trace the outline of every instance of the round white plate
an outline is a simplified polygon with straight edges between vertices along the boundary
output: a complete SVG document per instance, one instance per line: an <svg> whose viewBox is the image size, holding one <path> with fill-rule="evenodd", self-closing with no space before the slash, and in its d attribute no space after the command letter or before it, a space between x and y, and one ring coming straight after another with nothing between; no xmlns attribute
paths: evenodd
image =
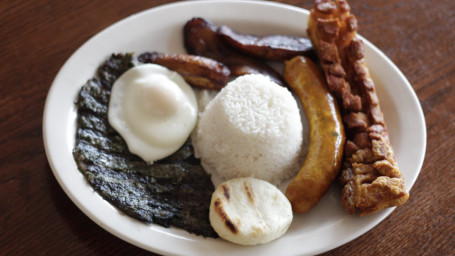
<svg viewBox="0 0 455 256"><path fill-rule="evenodd" d="M391 213L393 209L384 210L376 214L362 218L346 214L340 205L338 191L334 185L315 208L305 215L297 215L287 233L278 240L264 245L247 247L235 245L219 239L202 238L188 233L183 230L146 224L135 220L123 214L104 200L91 188L77 168L72 156L72 151L75 141L75 128L76 110L73 103L82 85L94 75L96 69L111 53L122 52L131 52L140 53L153 50L171 53L185 53L182 38L182 28L186 21L198 15L217 25L227 25L238 31L257 35L274 34L305 35L309 11L287 5L258 1L188 1L161 6L138 13L116 23L96 35L79 48L66 62L56 77L49 91L44 111L43 128L45 148L50 165L56 178L63 189L71 199L83 212L104 229L122 239L142 248L161 254L182 255L304 255L321 253L337 247L354 239L371 229ZM370 43L365 40L366 52L366 60L376 84L378 94L388 127L392 144L401 170L406 180L406 184L409 190L417 179L424 158L426 143L426 129L422 110L418 100L410 84L399 70L386 56Z"/></svg>

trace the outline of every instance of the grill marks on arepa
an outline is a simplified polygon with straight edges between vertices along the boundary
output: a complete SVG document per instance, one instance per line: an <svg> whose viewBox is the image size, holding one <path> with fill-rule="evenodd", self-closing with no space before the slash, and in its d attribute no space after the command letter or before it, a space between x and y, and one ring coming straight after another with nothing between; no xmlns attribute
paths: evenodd
<svg viewBox="0 0 455 256"><path fill-rule="evenodd" d="M238 229L236 225L235 226L235 221L232 221L228 216L224 210L222 201L218 198L214 203L214 208L216 212L224 222L226 227L234 234L238 232ZM251 189L249 185L246 181L243 181L243 191L245 195L249 202L253 205L255 204L254 198L252 194ZM224 184L220 185L220 186L223 191L224 198L225 198L227 203L231 203L235 204L235 202L231 202L230 200L231 198L230 189L228 185L224 183Z"/></svg>
<svg viewBox="0 0 455 256"><path fill-rule="evenodd" d="M279 237L285 233L291 223L293 217L291 205L282 192L273 185L266 181L250 177L243 177L229 180L219 185L213 194L209 214L211 224L220 237L234 243L246 245L255 245L269 242Z"/></svg>
<svg viewBox="0 0 455 256"><path fill-rule="evenodd" d="M223 203L222 202L219 198L215 200L214 205L214 211L218 214L222 221L229 230L234 234L238 232L237 226L234 223L228 216L225 211L223 207Z"/></svg>
<svg viewBox="0 0 455 256"><path fill-rule="evenodd" d="M249 184L245 181L243 181L243 186L245 193L246 196L250 203L254 205L255 201L254 203L254 198L251 191Z"/></svg>

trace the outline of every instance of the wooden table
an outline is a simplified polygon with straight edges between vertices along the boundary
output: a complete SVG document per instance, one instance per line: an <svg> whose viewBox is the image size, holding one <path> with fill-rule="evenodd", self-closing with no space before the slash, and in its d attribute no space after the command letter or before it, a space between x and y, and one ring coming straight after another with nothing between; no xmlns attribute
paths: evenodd
<svg viewBox="0 0 455 256"><path fill-rule="evenodd" d="M3 1L0 5L0 64L0 255L151 255L145 251L119 239L99 227L76 207L59 186L51 171L44 151L42 133L42 118L46 95L57 72L70 55L89 38L112 23L142 10L164 4L171 1L157 0L104 1L98 0L71 0L65 1L49 0L35 1ZM455 255L455 32L455 0L430 1L396 0L350 0L352 11L357 16L360 26L359 32L385 53L402 71L414 88L422 105L426 120L428 140L425 160L419 178L412 189L410 200L368 233L323 255ZM312 0L282 0L281 2L308 9L312 7Z"/></svg>

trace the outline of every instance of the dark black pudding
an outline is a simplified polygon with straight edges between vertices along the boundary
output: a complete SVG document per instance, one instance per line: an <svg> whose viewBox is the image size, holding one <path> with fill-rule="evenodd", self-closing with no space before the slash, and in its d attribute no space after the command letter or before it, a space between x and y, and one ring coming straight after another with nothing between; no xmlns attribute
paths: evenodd
<svg viewBox="0 0 455 256"><path fill-rule="evenodd" d="M209 206L214 187L209 175L203 170L198 159L194 158L193 148L190 139L174 154L150 165L134 154L130 153L124 139L109 125L107 113L111 89L116 79L127 70L133 66L133 54L114 54L98 68L97 75L82 86L76 102L78 110L77 119L76 142L73 153L78 168L84 175L91 186L106 200L128 215L144 222L158 224L166 227L173 226L184 229L191 233L208 237L217 237L209 222Z"/></svg>

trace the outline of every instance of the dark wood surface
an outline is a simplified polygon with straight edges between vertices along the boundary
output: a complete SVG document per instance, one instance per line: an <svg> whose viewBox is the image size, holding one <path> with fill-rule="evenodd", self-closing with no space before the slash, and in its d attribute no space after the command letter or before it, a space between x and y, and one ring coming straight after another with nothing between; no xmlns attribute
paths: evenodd
<svg viewBox="0 0 455 256"><path fill-rule="evenodd" d="M94 223L77 208L61 189L51 171L45 155L42 134L42 116L47 93L56 74L69 56L89 38L109 25L136 12L170 2L162 0L132 0L128 1L74 0L63 1L51 0L18 0L0 2L0 186L0 255L154 255L115 237ZM422 105L427 125L427 145L425 161L419 177L411 191L411 199L376 227L360 237L323 255L455 255L455 43L455 0L382 0L350 0L352 11L358 18L361 34L383 51L402 71L414 88ZM313 1L286 0L281 2L309 9Z"/></svg>

